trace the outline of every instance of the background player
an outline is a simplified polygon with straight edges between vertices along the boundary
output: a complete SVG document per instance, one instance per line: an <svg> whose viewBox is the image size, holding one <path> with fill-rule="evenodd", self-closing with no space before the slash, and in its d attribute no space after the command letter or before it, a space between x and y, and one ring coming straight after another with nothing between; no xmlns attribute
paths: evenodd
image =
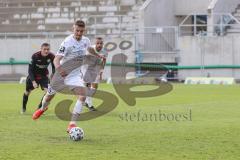
<svg viewBox="0 0 240 160"><path fill-rule="evenodd" d="M46 43L43 43L41 46L41 50L37 52L32 55L31 61L29 65L28 71L28 75L26 81L26 90L23 95L22 111L20 112L24 113L26 112L26 108L28 100L28 96L29 96L32 90L39 87L40 84L41 89L47 92L48 85L49 81L48 75L49 75L48 67L51 62L52 68L52 73L56 72L55 71L55 68L53 63L54 57L55 57L53 53L50 52L50 44ZM41 105L38 106L41 107Z"/></svg>
<svg viewBox="0 0 240 160"><path fill-rule="evenodd" d="M108 55L108 54L105 48L103 47L104 45L103 39L101 37L97 37L95 43L96 44L92 46L95 50L96 53L104 57L105 59L102 61L98 61L98 64L95 68L95 72L97 72L98 76L96 78L95 82L91 83L87 83L87 87L90 87L96 89L98 88L98 82L99 84L102 79L102 76L104 68L106 63L106 59ZM96 110L92 103L92 97L86 97L85 104L88 109L92 111L96 111Z"/></svg>

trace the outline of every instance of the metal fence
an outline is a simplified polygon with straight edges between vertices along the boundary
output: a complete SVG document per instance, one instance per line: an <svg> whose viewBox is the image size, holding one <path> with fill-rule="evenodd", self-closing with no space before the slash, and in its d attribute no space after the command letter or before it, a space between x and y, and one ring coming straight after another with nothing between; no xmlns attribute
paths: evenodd
<svg viewBox="0 0 240 160"><path fill-rule="evenodd" d="M178 48L178 28L176 27L171 26L167 27L148 27L140 29L135 33L137 44L139 44L138 48L136 49L143 53L154 53L159 54L164 53L176 53L176 52Z"/></svg>

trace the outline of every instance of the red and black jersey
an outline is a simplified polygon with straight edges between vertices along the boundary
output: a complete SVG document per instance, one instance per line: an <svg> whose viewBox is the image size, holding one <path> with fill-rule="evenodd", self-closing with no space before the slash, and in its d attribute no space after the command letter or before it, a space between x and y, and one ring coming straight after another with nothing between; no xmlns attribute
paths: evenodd
<svg viewBox="0 0 240 160"><path fill-rule="evenodd" d="M49 72L48 69L49 64L51 63L52 67L52 73L56 72L55 71L55 68L53 62L53 61L55 57L53 53L50 53L45 57L41 55L41 51L37 52L32 55L31 61L29 65L28 74L29 72L29 77L31 80L32 81L36 80L40 80L44 78L48 77Z"/></svg>

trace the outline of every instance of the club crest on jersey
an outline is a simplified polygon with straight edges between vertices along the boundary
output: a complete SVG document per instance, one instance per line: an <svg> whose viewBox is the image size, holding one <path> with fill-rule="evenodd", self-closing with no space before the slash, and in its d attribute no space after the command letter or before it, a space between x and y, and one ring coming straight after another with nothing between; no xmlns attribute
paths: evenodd
<svg viewBox="0 0 240 160"><path fill-rule="evenodd" d="M62 45L59 51L62 52L64 52L65 51L65 47L63 46Z"/></svg>
<svg viewBox="0 0 240 160"><path fill-rule="evenodd" d="M48 59L47 62L50 63L51 61L52 60Z"/></svg>

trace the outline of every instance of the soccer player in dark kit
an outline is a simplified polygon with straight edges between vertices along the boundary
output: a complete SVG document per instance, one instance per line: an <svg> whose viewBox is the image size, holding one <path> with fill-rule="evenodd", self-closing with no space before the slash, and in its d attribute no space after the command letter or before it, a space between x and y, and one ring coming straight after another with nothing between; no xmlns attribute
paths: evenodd
<svg viewBox="0 0 240 160"><path fill-rule="evenodd" d="M28 96L30 95L31 91L39 87L40 86L42 90L46 93L47 91L49 80L49 74L48 67L51 62L52 70L52 75L55 71L55 68L53 62L54 58L55 58L54 54L50 52L50 44L46 43L44 43L41 45L41 49L40 51L33 54L28 69L28 75L26 81L26 89L23 95L23 98L22 109L21 113L25 113L28 100ZM39 105L41 108L41 103Z"/></svg>

